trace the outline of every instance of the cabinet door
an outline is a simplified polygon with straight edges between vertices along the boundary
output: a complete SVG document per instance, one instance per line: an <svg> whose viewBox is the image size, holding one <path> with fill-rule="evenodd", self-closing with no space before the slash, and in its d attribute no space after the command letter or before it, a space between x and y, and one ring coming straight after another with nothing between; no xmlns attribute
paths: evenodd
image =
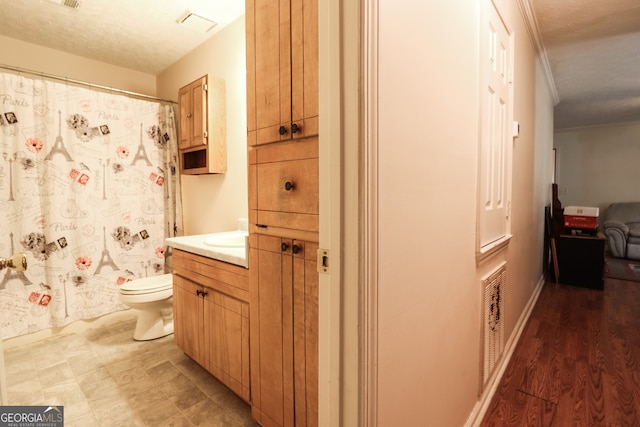
<svg viewBox="0 0 640 427"><path fill-rule="evenodd" d="M192 97L192 92L189 85L180 89L178 94L179 126L179 149L186 149L190 147L192 135L191 134Z"/></svg>
<svg viewBox="0 0 640 427"><path fill-rule="evenodd" d="M291 122L291 91L290 0L277 0L265 1L247 0L245 6L247 56L247 124L249 133L255 132L259 134L262 143L278 141L284 138L290 139L290 135L280 135L279 131L281 124Z"/></svg>
<svg viewBox="0 0 640 427"><path fill-rule="evenodd" d="M207 369L224 384L246 401L250 402L249 365L249 304L210 289L205 288L206 294L204 301L205 343L205 351L208 357Z"/></svg>
<svg viewBox="0 0 640 427"><path fill-rule="evenodd" d="M318 247L316 243L293 241L293 308L294 328L293 332L294 342L294 367L295 423L296 427L316 427L318 423L318 293L318 278L316 254Z"/></svg>
<svg viewBox="0 0 640 427"><path fill-rule="evenodd" d="M263 425L294 426L293 356L292 271L291 240L263 235L258 235L258 248L252 248L251 253L251 360L252 396L252 415Z"/></svg>
<svg viewBox="0 0 640 427"><path fill-rule="evenodd" d="M317 427L318 411L318 274L316 268L316 258L317 244L259 234L257 248L252 248L251 257L258 263L251 266L258 271L252 273L251 327L252 399L254 417L264 425Z"/></svg>
<svg viewBox="0 0 640 427"><path fill-rule="evenodd" d="M247 96L249 144L253 145L318 135L318 93L319 89L318 72L318 11L317 0L278 0L258 2L254 0L246 0L247 77Z"/></svg>
<svg viewBox="0 0 640 427"><path fill-rule="evenodd" d="M208 112L207 107L207 76L204 76L191 84L192 100L192 112L193 116L192 127L192 136L191 147L202 146L207 144L207 128L208 124L207 115Z"/></svg>
<svg viewBox="0 0 640 427"><path fill-rule="evenodd" d="M197 291L203 288L190 281L180 276L173 274L173 282L174 338L176 345L195 361L202 364L204 360L203 353L203 338L202 318L203 314L202 299L198 296Z"/></svg>
<svg viewBox="0 0 640 427"><path fill-rule="evenodd" d="M179 122L180 127L179 148L182 149L207 145L207 128L208 124L207 117L207 75L180 89L178 98L180 118Z"/></svg>
<svg viewBox="0 0 640 427"><path fill-rule="evenodd" d="M291 65L292 105L291 122L299 127L298 131L292 134L292 138L300 138L318 135L318 113L319 109L318 96L319 91L318 20L318 0L291 0Z"/></svg>

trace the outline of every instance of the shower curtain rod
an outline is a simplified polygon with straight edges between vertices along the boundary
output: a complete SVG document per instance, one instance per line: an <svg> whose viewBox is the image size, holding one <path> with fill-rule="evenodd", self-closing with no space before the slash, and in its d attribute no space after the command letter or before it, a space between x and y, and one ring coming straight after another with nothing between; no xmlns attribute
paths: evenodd
<svg viewBox="0 0 640 427"><path fill-rule="evenodd" d="M163 102L177 104L177 102L173 100L164 99L153 96L138 93L106 86L68 78L47 73L1 64L0 63L0 68L20 73L30 74L44 78L61 81L74 84L81 85L112 92L124 94L130 96Z"/></svg>

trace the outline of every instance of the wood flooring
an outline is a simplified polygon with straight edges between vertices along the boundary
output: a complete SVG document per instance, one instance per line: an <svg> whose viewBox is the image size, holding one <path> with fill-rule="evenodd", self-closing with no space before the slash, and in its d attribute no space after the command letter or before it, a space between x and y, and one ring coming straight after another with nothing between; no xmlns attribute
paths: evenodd
<svg viewBox="0 0 640 427"><path fill-rule="evenodd" d="M606 278L604 291L551 283L545 284L502 379L480 426L640 426L640 283Z"/></svg>

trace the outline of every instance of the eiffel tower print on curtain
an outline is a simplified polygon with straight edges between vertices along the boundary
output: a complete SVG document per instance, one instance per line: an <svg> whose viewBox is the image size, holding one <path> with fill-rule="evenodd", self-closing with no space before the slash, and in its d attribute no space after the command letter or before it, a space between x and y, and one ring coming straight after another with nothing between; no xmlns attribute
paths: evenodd
<svg viewBox="0 0 640 427"><path fill-rule="evenodd" d="M109 252L107 248L106 233L106 227L103 227L103 249L100 261L94 273L96 275L100 273L103 267L107 266L111 267L115 271L120 270L111 257Z"/></svg>
<svg viewBox="0 0 640 427"><path fill-rule="evenodd" d="M141 122L140 127L140 141L136 154L133 159L131 165L135 165L136 164L138 160L142 160L146 162L147 166L152 166L152 164L148 158L143 142L142 135L143 124Z"/></svg>
<svg viewBox="0 0 640 427"><path fill-rule="evenodd" d="M54 144L52 148L49 152L45 158L45 160L51 160L55 154L59 154L63 155L68 162L72 162L73 159L68 152L64 144L62 136L61 127L61 111L58 111L59 121L59 131Z"/></svg>

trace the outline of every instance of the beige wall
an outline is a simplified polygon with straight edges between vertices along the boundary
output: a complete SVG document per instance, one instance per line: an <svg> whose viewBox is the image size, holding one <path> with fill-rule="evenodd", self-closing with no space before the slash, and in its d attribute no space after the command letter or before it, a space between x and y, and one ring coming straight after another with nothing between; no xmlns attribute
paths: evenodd
<svg viewBox="0 0 640 427"><path fill-rule="evenodd" d="M152 96L156 96L156 77L152 75L85 58L60 51L6 37L0 35L0 44L2 48L2 56L0 64L54 75L66 78ZM5 72L1 68L0 72Z"/></svg>
<svg viewBox="0 0 640 427"><path fill-rule="evenodd" d="M158 96L176 98L179 88L206 74L222 78L226 81L227 105L227 174L194 176L182 175L182 190L185 234L197 234L231 230L236 229L236 219L248 217L246 122L246 70L245 47L245 28L244 15L228 26L163 72L158 77Z"/></svg>
<svg viewBox="0 0 640 427"><path fill-rule="evenodd" d="M462 426L477 409L480 371L481 278L503 261L507 261L508 275L504 315L506 339L514 334L519 320L542 279L543 215L550 184L550 155L552 147L552 99L516 2L497 2L515 36L514 119L520 122L520 136L514 143L513 161L512 238L507 249L478 266L475 255L479 93L479 8L482 1L455 0L450 2L380 2L379 161L378 192L379 239L378 258L378 425L415 425Z"/></svg>
<svg viewBox="0 0 640 427"><path fill-rule="evenodd" d="M640 201L638 186L640 179L640 169L637 165L637 161L640 157L640 122L617 125L572 129L555 132L554 145L557 151L557 180L559 188L559 198L563 206L600 206L600 216L604 215L607 205L617 202Z"/></svg>

